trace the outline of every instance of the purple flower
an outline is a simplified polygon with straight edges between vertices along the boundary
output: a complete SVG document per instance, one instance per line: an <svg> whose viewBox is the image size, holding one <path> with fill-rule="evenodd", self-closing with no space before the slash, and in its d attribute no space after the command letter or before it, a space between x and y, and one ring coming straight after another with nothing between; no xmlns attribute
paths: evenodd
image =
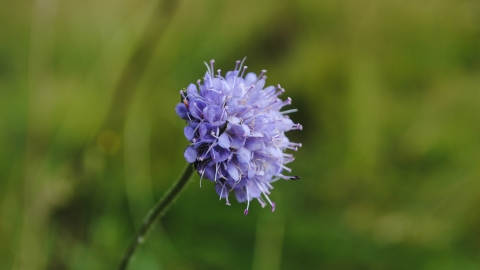
<svg viewBox="0 0 480 270"><path fill-rule="evenodd" d="M180 91L181 101L175 108L177 114L186 121L187 125L184 129L185 137L191 142L184 152L184 156L188 163L193 163L200 176L215 182L215 188L221 199L225 197L227 205L231 205L227 198L232 191L239 202L247 201L247 207L244 214L248 214L249 203L252 199L256 198L264 208L268 202L275 211L275 204L268 196L273 188L271 184L279 179L296 180L299 176L287 176L281 173L292 170L284 165L293 161L293 154L283 153L287 149L297 150L302 144L290 142L284 133L290 130L302 129L302 125L293 123L286 114L297 110L280 111L284 106L292 104L290 97L283 101L277 97L285 91L280 85L264 87L266 78L264 69L258 76L253 73L244 74L247 67L243 67L243 62L237 61L234 70L227 72L223 78L218 69L218 75L214 75L214 60L210 60L203 82L197 81L198 87L194 84L190 84L185 91Z"/></svg>

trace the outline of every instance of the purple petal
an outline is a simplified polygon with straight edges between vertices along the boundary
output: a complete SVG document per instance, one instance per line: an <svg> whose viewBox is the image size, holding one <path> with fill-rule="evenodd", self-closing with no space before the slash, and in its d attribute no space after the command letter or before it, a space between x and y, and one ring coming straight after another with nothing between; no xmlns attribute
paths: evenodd
<svg viewBox="0 0 480 270"><path fill-rule="evenodd" d="M245 86L248 87L249 87L254 84L257 79L257 77L255 73L251 72L249 73L245 76Z"/></svg>
<svg viewBox="0 0 480 270"><path fill-rule="evenodd" d="M212 124L220 120L221 120L222 113L222 109L218 106L214 105L209 106L205 107L203 111L204 117L206 119Z"/></svg>
<svg viewBox="0 0 480 270"><path fill-rule="evenodd" d="M207 123L203 123L202 125L201 123L198 129L200 137L201 140L205 142L213 142L217 139L211 135L212 131L215 132L216 132L217 127L214 126Z"/></svg>
<svg viewBox="0 0 480 270"><path fill-rule="evenodd" d="M261 193L261 192L257 184L254 184L252 180L250 183L247 183L248 190L248 194L250 199L255 198L256 198L260 197Z"/></svg>
<svg viewBox="0 0 480 270"><path fill-rule="evenodd" d="M250 128L246 125L245 124L241 125L241 126L244 132L244 135L242 135L246 137L250 135Z"/></svg>
<svg viewBox="0 0 480 270"><path fill-rule="evenodd" d="M197 151L194 147L190 146L188 146L185 151L184 154L184 156L187 162L192 163L196 161L197 155Z"/></svg>
<svg viewBox="0 0 480 270"><path fill-rule="evenodd" d="M230 144L230 139L227 133L226 134L225 132L221 134L218 139L218 145L222 147L227 149L230 148L231 142Z"/></svg>
<svg viewBox="0 0 480 270"><path fill-rule="evenodd" d="M239 161L239 162L244 163L248 163L251 159L251 152L247 149L243 147L237 150L237 157Z"/></svg>
<svg viewBox="0 0 480 270"><path fill-rule="evenodd" d="M219 146L216 146L212 148L210 152L210 155L215 162L218 163L225 161L229 156L230 155L230 151L227 149L223 148Z"/></svg>
<svg viewBox="0 0 480 270"><path fill-rule="evenodd" d="M186 126L184 129L184 134L187 139L187 140L191 141L194 137L195 133L195 129L191 126Z"/></svg>
<svg viewBox="0 0 480 270"><path fill-rule="evenodd" d="M184 103L178 103L175 108L175 110L178 116L183 119L187 119L188 110L185 105Z"/></svg>
<svg viewBox="0 0 480 270"><path fill-rule="evenodd" d="M230 177L236 181L240 180L239 179L239 174L238 170L235 165L231 162L229 162L228 165L227 169L230 176Z"/></svg>
<svg viewBox="0 0 480 270"><path fill-rule="evenodd" d="M187 88L187 96L197 96L198 94L197 88L195 84L190 84Z"/></svg>
<svg viewBox="0 0 480 270"><path fill-rule="evenodd" d="M204 176L208 179L212 181L215 181L215 165L210 165L212 166L206 166L205 168L205 172Z"/></svg>
<svg viewBox="0 0 480 270"><path fill-rule="evenodd" d="M246 201L246 195L245 191L244 191L241 189L234 189L234 193L236 198L238 202L241 202L239 203Z"/></svg>
<svg viewBox="0 0 480 270"><path fill-rule="evenodd" d="M228 122L234 124L238 124L242 121L237 117L233 116L229 116L228 118Z"/></svg>
<svg viewBox="0 0 480 270"><path fill-rule="evenodd" d="M265 84L265 79L261 78L263 79L261 79L255 84L255 88L259 90L263 89L263 88Z"/></svg>
<svg viewBox="0 0 480 270"><path fill-rule="evenodd" d="M237 137L231 137L231 143L230 147L236 149L243 147L245 143L246 139L245 137L241 137L235 136Z"/></svg>
<svg viewBox="0 0 480 270"><path fill-rule="evenodd" d="M219 182L218 181L215 185L215 189L217 193L221 198L225 198L227 197L229 193L229 189L223 184Z"/></svg>
<svg viewBox="0 0 480 270"><path fill-rule="evenodd" d="M247 177L250 179L254 177L255 175L255 168L251 166L248 168L247 175Z"/></svg>
<svg viewBox="0 0 480 270"><path fill-rule="evenodd" d="M246 139L245 145L244 147L251 151L256 151L262 148L263 146L263 142L257 138L253 137L250 137Z"/></svg>

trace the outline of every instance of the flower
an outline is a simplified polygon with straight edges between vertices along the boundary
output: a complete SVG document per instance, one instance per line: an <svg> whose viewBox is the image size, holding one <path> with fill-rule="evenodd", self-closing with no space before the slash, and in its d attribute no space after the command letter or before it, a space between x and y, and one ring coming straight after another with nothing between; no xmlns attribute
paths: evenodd
<svg viewBox="0 0 480 270"><path fill-rule="evenodd" d="M297 110L280 111L284 106L292 104L290 97L283 101L277 97L285 91L280 85L264 87L266 78L264 69L258 76L252 72L243 76L247 67L243 65L244 60L236 62L235 69L226 73L226 77L222 77L218 69L218 75L214 76L214 60L210 60L210 67L206 62L207 70L203 83L197 81L198 87L194 84L190 84L185 91L180 91L181 101L175 108L177 114L186 121L187 125L184 129L184 135L191 142L183 154L188 163L192 163L200 176L200 184L203 177L215 182L215 188L221 199L225 197L227 205L230 205L228 198L230 192L234 192L236 199L240 202L247 201L247 207L243 214L247 215L250 201L256 198L260 203L262 207L266 206L265 199L272 207L272 213L275 209L275 203L271 201L268 195L273 187L271 183L280 179L291 180L299 179L299 176L288 176L281 174L284 170L290 172L292 170L284 165L294 160L293 155L283 152L287 149L297 150L302 144L290 142L284 133L290 130L302 129L302 125L293 123L286 114Z"/></svg>

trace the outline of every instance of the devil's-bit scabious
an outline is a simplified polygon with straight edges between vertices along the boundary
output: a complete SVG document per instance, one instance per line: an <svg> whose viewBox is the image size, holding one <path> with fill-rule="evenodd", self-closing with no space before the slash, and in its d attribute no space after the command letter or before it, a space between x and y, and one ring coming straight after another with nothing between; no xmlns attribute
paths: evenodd
<svg viewBox="0 0 480 270"><path fill-rule="evenodd" d="M182 119L186 120L187 125L184 129L185 136L191 143L184 152L184 156L188 163L193 163L201 178L205 177L215 183L216 192L229 204L228 197L229 193L233 191L237 200L241 202L247 201L247 208L244 213L248 214L249 202L255 197L263 207L267 204L264 199L275 209L275 203L270 200L268 196L272 187L271 183L279 179L294 180L299 176L284 176L281 171L292 171L284 165L294 160L293 154L283 153L287 149L297 150L302 144L290 142L284 133L290 130L302 129L302 125L293 123L286 114L296 110L280 111L285 106L291 104L291 98L283 101L277 97L285 91L278 85L277 87L269 86L264 89L266 75L264 69L258 76L252 72L243 77L247 67L243 66L243 62L237 61L234 70L227 72L223 78L218 69L218 75L214 75L214 60L210 60L210 66L206 63L207 69L203 84L198 80L198 87L194 84L190 84L185 91L180 91L181 101L176 107L176 112Z"/></svg>

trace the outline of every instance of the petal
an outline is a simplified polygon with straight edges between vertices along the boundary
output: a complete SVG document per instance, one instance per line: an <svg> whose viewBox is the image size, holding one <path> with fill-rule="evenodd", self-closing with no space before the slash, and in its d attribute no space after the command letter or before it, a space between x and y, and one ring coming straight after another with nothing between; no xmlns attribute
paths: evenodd
<svg viewBox="0 0 480 270"><path fill-rule="evenodd" d="M239 179L239 173L237 167L231 162L229 162L228 165L227 170L230 176L233 180L238 181Z"/></svg>
<svg viewBox="0 0 480 270"><path fill-rule="evenodd" d="M255 73L251 72L249 73L245 76L245 84L248 88L249 87L254 84L257 79L257 77Z"/></svg>
<svg viewBox="0 0 480 270"><path fill-rule="evenodd" d="M211 166L206 166L205 168L205 172L204 176L208 179L212 181L215 181L215 165L209 165Z"/></svg>
<svg viewBox="0 0 480 270"><path fill-rule="evenodd" d="M237 136L235 137L231 137L231 143L230 147L236 149L243 147L245 143L246 139L245 137L241 137Z"/></svg>
<svg viewBox="0 0 480 270"><path fill-rule="evenodd" d="M201 124L200 125L198 129L200 137L201 140L205 142L213 142L217 139L211 135L212 131L214 131L214 133L217 129L218 128L205 122Z"/></svg>
<svg viewBox="0 0 480 270"><path fill-rule="evenodd" d="M228 122L234 124L239 124L240 122L240 118L233 116L229 116L228 118Z"/></svg>
<svg viewBox="0 0 480 270"><path fill-rule="evenodd" d="M217 163L219 163L224 161L229 157L230 153L231 152L227 149L223 148L219 146L216 146L211 149L210 154L211 158Z"/></svg>
<svg viewBox="0 0 480 270"><path fill-rule="evenodd" d="M255 88L258 90L262 90L265 84L265 79L261 78L263 79L257 80L259 81L255 84Z"/></svg>
<svg viewBox="0 0 480 270"><path fill-rule="evenodd" d="M249 199L256 198L260 197L261 193L261 192L257 184L254 183L254 181L250 181L252 182L247 183L248 191Z"/></svg>
<svg viewBox="0 0 480 270"><path fill-rule="evenodd" d="M237 201L241 203L242 202L246 201L246 195L245 190L237 188L239 189L234 189L234 193L237 200Z"/></svg>
<svg viewBox="0 0 480 270"><path fill-rule="evenodd" d="M191 126L186 126L184 129L184 134L187 139L187 140L191 141L194 137L195 133L195 129Z"/></svg>
<svg viewBox="0 0 480 270"><path fill-rule="evenodd" d="M245 137L249 135L250 131L247 125L240 125L230 124L230 122L227 126L227 129L226 129L231 136L234 137L236 136Z"/></svg>
<svg viewBox="0 0 480 270"><path fill-rule="evenodd" d="M250 135L250 128L246 125L244 124L241 126L244 132L244 135L242 135L246 137Z"/></svg>
<svg viewBox="0 0 480 270"><path fill-rule="evenodd" d="M196 161L197 155L197 150L192 146L188 146L185 151L184 154L184 156L187 162L192 163Z"/></svg>
<svg viewBox="0 0 480 270"><path fill-rule="evenodd" d="M175 110L178 116L183 119L187 119L188 110L185 105L184 103L178 103L175 108Z"/></svg>
<svg viewBox="0 0 480 270"><path fill-rule="evenodd" d="M245 145L244 147L251 151L256 151L262 148L263 146L263 142L259 139L255 137L250 137L246 139Z"/></svg>
<svg viewBox="0 0 480 270"><path fill-rule="evenodd" d="M248 168L247 176L249 179L253 178L255 174L255 167L251 166Z"/></svg>
<svg viewBox="0 0 480 270"><path fill-rule="evenodd" d="M244 147L243 147L237 150L237 157L240 163L248 163L251 159L251 152L247 149Z"/></svg>
<svg viewBox="0 0 480 270"><path fill-rule="evenodd" d="M215 105L211 105L206 107L205 107L203 111L204 117L206 119L211 123L215 123L215 122L219 121L222 115L222 110L219 106Z"/></svg>
<svg viewBox="0 0 480 270"><path fill-rule="evenodd" d="M198 94L197 88L195 84L190 84L187 88L187 96L197 96Z"/></svg>
<svg viewBox="0 0 480 270"><path fill-rule="evenodd" d="M209 121L207 122L214 123L215 112L214 109L209 106L208 106L203 109L203 114L205 119Z"/></svg>
<svg viewBox="0 0 480 270"><path fill-rule="evenodd" d="M249 130L247 126L243 125L237 125L231 124L229 123L226 130L230 136L231 138L231 145L230 147L237 149L243 147L245 143L246 137L249 134ZM248 134L245 130L246 129L248 130Z"/></svg>
<svg viewBox="0 0 480 270"><path fill-rule="evenodd" d="M221 134L218 139L218 145L222 147L227 149L230 148L231 142L230 144L230 139L227 133L226 134L225 132Z"/></svg>
<svg viewBox="0 0 480 270"><path fill-rule="evenodd" d="M189 110L192 115L196 118L199 119L203 119L203 113L202 111L203 109L206 105L201 101L197 99L192 99L190 100L189 101Z"/></svg>
<svg viewBox="0 0 480 270"><path fill-rule="evenodd" d="M220 197L221 198L225 198L227 197L229 193L229 189L223 184L219 182L218 181L215 185L215 189L217 193Z"/></svg>

